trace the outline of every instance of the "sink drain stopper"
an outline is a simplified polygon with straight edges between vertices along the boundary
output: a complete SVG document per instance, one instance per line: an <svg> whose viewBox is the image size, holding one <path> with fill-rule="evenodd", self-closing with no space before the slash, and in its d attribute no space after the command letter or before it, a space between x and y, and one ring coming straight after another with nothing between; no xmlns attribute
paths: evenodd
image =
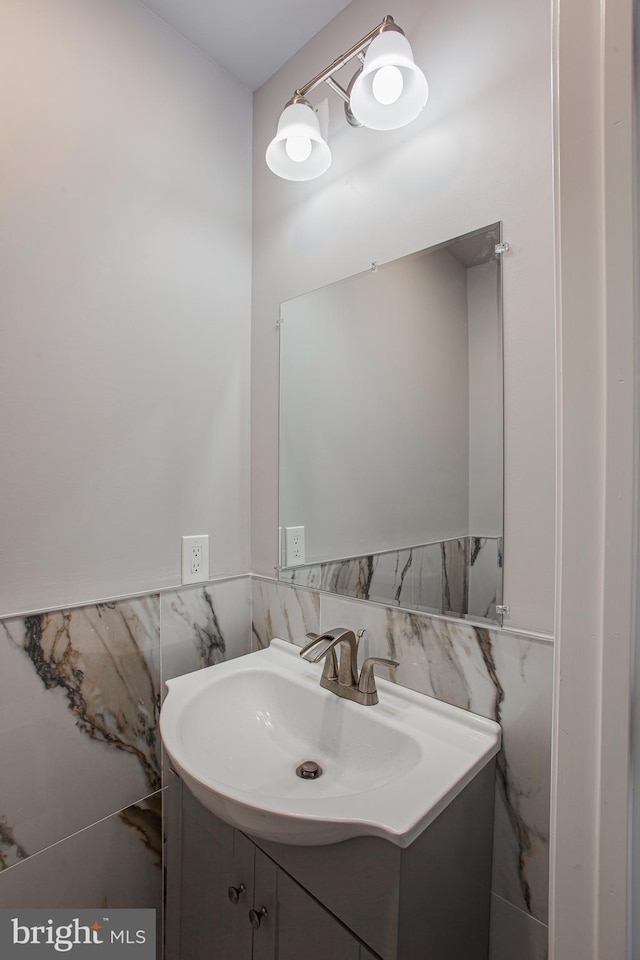
<svg viewBox="0 0 640 960"><path fill-rule="evenodd" d="M302 779L313 780L321 776L323 771L319 764L314 761L308 760L301 763L296 769L296 775Z"/></svg>

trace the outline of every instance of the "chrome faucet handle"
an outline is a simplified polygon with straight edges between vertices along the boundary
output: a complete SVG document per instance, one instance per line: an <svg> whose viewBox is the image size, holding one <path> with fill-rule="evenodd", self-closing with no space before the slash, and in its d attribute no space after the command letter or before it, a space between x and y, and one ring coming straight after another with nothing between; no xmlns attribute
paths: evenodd
<svg viewBox="0 0 640 960"><path fill-rule="evenodd" d="M368 701L370 703L378 703L378 698L373 667L376 665L384 665L391 668L399 666L399 662L391 659L376 657L370 657L365 660L363 664L358 685L359 692L370 697L375 698Z"/></svg>

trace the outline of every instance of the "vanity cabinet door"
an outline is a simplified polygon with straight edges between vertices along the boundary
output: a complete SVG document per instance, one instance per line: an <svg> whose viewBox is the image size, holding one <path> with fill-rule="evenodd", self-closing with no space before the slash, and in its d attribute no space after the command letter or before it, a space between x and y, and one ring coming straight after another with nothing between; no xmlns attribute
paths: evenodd
<svg viewBox="0 0 640 960"><path fill-rule="evenodd" d="M169 778L167 812L167 888L165 960L379 960L348 929L247 837L215 817L200 804L172 773Z"/></svg>
<svg viewBox="0 0 640 960"><path fill-rule="evenodd" d="M253 907L253 891L255 847L244 835L213 817L184 790L183 797L179 955L166 960L251 960L253 932L248 912Z"/></svg>
<svg viewBox="0 0 640 960"><path fill-rule="evenodd" d="M369 952L354 935L316 900L259 850L256 850L256 870L255 903L266 906L267 914L260 929L254 936L253 960L375 960L375 955ZM263 927L265 935L269 927L269 936L262 939Z"/></svg>
<svg viewBox="0 0 640 960"><path fill-rule="evenodd" d="M253 903L254 915L253 960L280 960L278 941L280 916L277 893L277 885L279 870L276 864L260 850L255 847L254 898ZM303 953L298 960L307 960Z"/></svg>

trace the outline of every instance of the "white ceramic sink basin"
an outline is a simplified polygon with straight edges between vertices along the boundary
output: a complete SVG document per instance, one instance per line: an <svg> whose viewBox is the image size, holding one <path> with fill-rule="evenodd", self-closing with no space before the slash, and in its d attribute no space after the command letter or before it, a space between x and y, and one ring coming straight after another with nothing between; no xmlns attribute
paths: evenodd
<svg viewBox="0 0 640 960"><path fill-rule="evenodd" d="M323 845L362 835L380 836L403 848L409 845L499 750L501 732L496 723L378 678L379 703L374 706L357 705L319 687L322 664L314 665L302 659L296 646L275 638L269 648L168 681L168 695L161 710L160 725L164 745L177 771L197 798L218 817L252 835L286 844ZM297 766L308 759L317 762L324 771L316 780L304 780L295 775Z"/></svg>

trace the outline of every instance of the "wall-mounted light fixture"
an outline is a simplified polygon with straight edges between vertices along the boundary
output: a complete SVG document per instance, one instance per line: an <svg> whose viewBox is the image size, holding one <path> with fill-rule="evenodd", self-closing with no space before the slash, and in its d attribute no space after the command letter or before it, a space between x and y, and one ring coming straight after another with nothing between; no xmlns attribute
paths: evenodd
<svg viewBox="0 0 640 960"><path fill-rule="evenodd" d="M267 148L266 163L276 175L288 180L311 180L323 174L331 164L331 151L321 133L319 121L307 95L324 82L344 100L346 117L352 126L363 126L378 130L390 130L404 126L416 118L427 101L428 91L426 78L414 62L410 44L391 16L387 15L375 28L306 84L297 89L280 116L276 135ZM345 90L334 78L334 74L356 57L361 64Z"/></svg>

